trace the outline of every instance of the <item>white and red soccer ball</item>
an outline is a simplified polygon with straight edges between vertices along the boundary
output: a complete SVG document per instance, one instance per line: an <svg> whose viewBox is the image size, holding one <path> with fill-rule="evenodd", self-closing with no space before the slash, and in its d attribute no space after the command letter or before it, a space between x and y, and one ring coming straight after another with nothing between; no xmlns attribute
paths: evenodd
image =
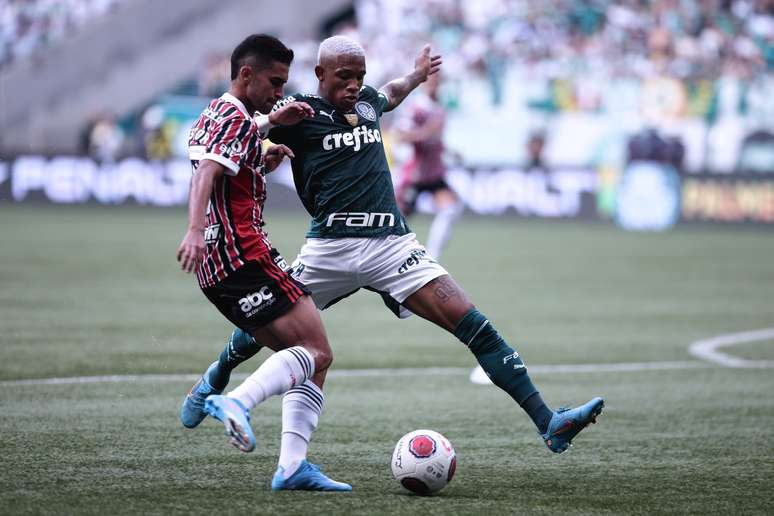
<svg viewBox="0 0 774 516"><path fill-rule="evenodd" d="M391 466L393 475L404 488L421 495L428 495L438 492L452 480L456 470L456 454L450 442L440 433L430 430L421 429L410 432L403 436L398 442L393 453Z"/></svg>

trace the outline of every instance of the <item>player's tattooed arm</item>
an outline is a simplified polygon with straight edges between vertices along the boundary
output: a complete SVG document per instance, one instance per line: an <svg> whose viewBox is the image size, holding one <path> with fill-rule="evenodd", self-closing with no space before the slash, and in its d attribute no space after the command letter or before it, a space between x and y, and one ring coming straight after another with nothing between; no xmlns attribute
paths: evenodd
<svg viewBox="0 0 774 516"><path fill-rule="evenodd" d="M406 97L411 92L421 83L426 81L429 76L438 72L442 63L441 55L430 55L430 45L426 45L415 60L415 67L414 71L403 77L390 81L379 89L388 96L388 104L383 111L389 111L397 107Z"/></svg>

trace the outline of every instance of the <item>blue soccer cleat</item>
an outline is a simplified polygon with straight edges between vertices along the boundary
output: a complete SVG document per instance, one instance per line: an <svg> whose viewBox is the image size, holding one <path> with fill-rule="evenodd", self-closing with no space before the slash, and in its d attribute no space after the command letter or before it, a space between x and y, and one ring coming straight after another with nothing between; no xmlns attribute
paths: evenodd
<svg viewBox="0 0 774 516"><path fill-rule="evenodd" d="M250 423L250 416L248 411L237 399L219 395L211 395L205 399L204 409L206 413L224 423L226 431L225 433L230 437L230 443L241 451L246 452L250 452L254 450L256 442Z"/></svg>
<svg viewBox="0 0 774 516"><path fill-rule="evenodd" d="M180 415L180 419L183 425L188 428L194 428L200 424L205 418L207 414L204 410L205 399L209 396L215 394L220 394L223 390L217 390L212 387L207 380L213 368L217 367L218 363L217 361L208 367L204 374L193 386L184 399L181 408Z"/></svg>
<svg viewBox="0 0 774 516"><path fill-rule="evenodd" d="M604 406L604 401L601 397L597 397L582 405L573 409L567 408L561 408L555 412L550 421L546 433L540 435L550 450L555 453L561 453L567 450L571 446L571 442L574 437L590 423L596 423L596 419L601 413Z"/></svg>
<svg viewBox="0 0 774 516"><path fill-rule="evenodd" d="M273 491L284 490L332 491L339 491L341 492L352 491L351 485L344 483L335 481L329 478L321 472L319 466L309 463L305 459L301 461L298 469L287 479L284 478L284 468L280 466L273 477L271 487Z"/></svg>

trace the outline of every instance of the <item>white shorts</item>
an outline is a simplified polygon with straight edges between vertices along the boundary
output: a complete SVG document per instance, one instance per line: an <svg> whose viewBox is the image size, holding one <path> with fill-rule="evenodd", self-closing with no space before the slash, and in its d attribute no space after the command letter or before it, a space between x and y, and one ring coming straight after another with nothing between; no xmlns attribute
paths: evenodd
<svg viewBox="0 0 774 516"><path fill-rule="evenodd" d="M399 305L407 298L435 278L448 274L446 270L432 258L418 241L414 232L401 236L393 235L375 238L338 238L334 239L308 238L292 266L292 276L304 284L311 292L317 308L324 309L362 288L380 293L388 307L401 318L408 317L412 313Z"/></svg>

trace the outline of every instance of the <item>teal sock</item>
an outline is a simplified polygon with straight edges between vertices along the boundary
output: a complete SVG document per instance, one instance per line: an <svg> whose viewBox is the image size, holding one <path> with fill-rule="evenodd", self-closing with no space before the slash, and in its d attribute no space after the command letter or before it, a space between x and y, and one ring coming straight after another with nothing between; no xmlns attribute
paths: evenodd
<svg viewBox="0 0 774 516"><path fill-rule="evenodd" d="M232 333L225 347L219 356L217 366L212 369L207 379L211 386L218 390L223 390L228 384L231 372L240 364L253 356L263 347L255 341L252 337L237 327Z"/></svg>
<svg viewBox="0 0 774 516"><path fill-rule="evenodd" d="M454 331L454 335L469 348L493 383L505 391L528 413L540 432L544 433L553 413L542 400L537 389L533 384L528 374L527 369L518 353L505 342L485 316L473 307L460 321Z"/></svg>

